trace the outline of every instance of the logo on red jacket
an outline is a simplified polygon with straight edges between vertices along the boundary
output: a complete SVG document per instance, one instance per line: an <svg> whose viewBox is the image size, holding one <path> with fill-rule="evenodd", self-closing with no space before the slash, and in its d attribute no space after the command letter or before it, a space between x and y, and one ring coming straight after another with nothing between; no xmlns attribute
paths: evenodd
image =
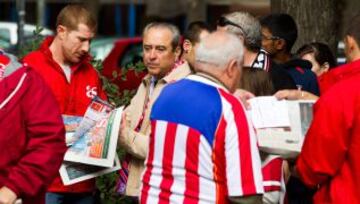
<svg viewBox="0 0 360 204"><path fill-rule="evenodd" d="M86 96L92 99L93 97L97 95L97 87L92 87L89 85L87 86L86 87Z"/></svg>

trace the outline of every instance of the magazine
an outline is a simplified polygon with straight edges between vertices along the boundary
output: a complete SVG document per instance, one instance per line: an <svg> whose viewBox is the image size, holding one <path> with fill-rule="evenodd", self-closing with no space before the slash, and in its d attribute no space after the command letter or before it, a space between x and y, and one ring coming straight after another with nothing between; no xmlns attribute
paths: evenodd
<svg viewBox="0 0 360 204"><path fill-rule="evenodd" d="M118 157L116 156L112 167L101 167L97 166L85 165L80 163L68 162L64 162L61 166L59 172L64 185L70 185L86 180L100 176L121 169L120 163Z"/></svg>
<svg viewBox="0 0 360 204"><path fill-rule="evenodd" d="M105 167L112 167L116 152L117 143L118 139L118 134L120 126L123 109L123 107L121 107L113 110L105 115L96 122L93 127L92 127L80 137L75 140L71 145L67 151L63 160L67 161L76 162L84 164L100 166ZM68 118L67 121L74 121L74 118Z"/></svg>
<svg viewBox="0 0 360 204"><path fill-rule="evenodd" d="M85 113L84 116L77 127L73 135L72 136L70 141L68 141L70 145L75 142L79 139L93 127L96 123L96 122L100 120L109 114L114 107L106 102L106 101L101 100L99 97L95 96L92 100Z"/></svg>
<svg viewBox="0 0 360 204"><path fill-rule="evenodd" d="M62 115L64 124L65 125L66 135L66 142L67 146L69 146L73 143L74 139L75 141L74 134L80 123L83 118L83 117L78 116L66 115Z"/></svg>
<svg viewBox="0 0 360 204"><path fill-rule="evenodd" d="M251 109L249 114L253 124L261 124L261 128L255 127L257 133L260 151L261 150L268 153L281 155L284 158L295 158L300 153L306 133L310 126L313 115L313 104L316 102L312 100L297 100L289 101L278 101L282 105L276 104L277 107L281 106L282 111L259 111L259 109L267 109L275 104L266 105L262 102L260 107L251 103ZM262 117L252 117L251 111L254 111L271 114L272 115L262 115ZM272 123L268 118L275 118ZM280 119L276 117L288 117L285 119ZM259 96L257 100L263 100ZM257 121L255 120L267 120L265 121ZM286 114L283 115L284 110ZM270 102L274 103L274 101Z"/></svg>

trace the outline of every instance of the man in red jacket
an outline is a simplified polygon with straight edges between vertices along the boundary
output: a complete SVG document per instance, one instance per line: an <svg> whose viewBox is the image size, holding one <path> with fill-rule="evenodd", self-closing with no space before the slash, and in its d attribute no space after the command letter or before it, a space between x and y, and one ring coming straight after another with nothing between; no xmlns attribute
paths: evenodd
<svg viewBox="0 0 360 204"><path fill-rule="evenodd" d="M311 187L318 188L313 198L314 203L324 203L328 204L347 203L360 203L360 133L360 102L360 51L359 47L360 37L360 15L352 19L350 26L346 32L345 43L345 55L350 63L341 68L337 68L325 74L327 82L326 90L314 106L314 117L311 126L306 135L304 143L300 155L297 160L296 167L298 173L303 182Z"/></svg>
<svg viewBox="0 0 360 204"><path fill-rule="evenodd" d="M92 98L96 95L103 99L107 98L102 90L100 81L97 72L90 63L90 57L88 53L91 39L95 36L97 23L89 11L84 7L80 5L69 5L62 9L57 18L56 31L55 37L50 37L46 39L38 50L27 55L23 60L41 74L52 90L59 104L62 114L83 116ZM94 179L68 186L64 186L59 175L54 181L48 190L46 198L48 204L67 203L94 203L93 193L95 189L95 181Z"/></svg>
<svg viewBox="0 0 360 204"><path fill-rule="evenodd" d="M360 186L360 125L360 107L359 103L360 97L360 72L337 83L323 95L318 100L314 108L314 117L310 128L306 135L302 150L297 160L296 167L299 175L303 182L309 186L318 189L313 199L315 203L337 204L338 203L360 203L360 189L357 187Z"/></svg>
<svg viewBox="0 0 360 204"><path fill-rule="evenodd" d="M22 199L22 204L41 204L45 203L45 195L46 189L50 184L56 175L63 159L63 156L66 150L65 141L65 132L59 108L55 99L49 88L45 83L41 76L29 67L20 67L23 65L10 61L9 57L0 51L0 156L0 203L14 203L16 199Z"/></svg>

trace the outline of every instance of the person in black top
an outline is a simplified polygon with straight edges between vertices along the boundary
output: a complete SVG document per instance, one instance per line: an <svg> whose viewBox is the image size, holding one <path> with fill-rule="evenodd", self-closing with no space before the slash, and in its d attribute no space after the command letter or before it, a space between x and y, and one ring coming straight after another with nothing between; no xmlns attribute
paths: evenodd
<svg viewBox="0 0 360 204"><path fill-rule="evenodd" d="M303 89L316 95L320 94L316 75L311 70L312 66L310 62L298 58L294 58L291 53L291 49L293 46L297 38L297 28L296 24L294 20L290 15L281 13L279 14L271 14L265 17L260 20L261 26L262 43L262 47L266 50L274 61L280 66L288 72L298 87Z"/></svg>
<svg viewBox="0 0 360 204"><path fill-rule="evenodd" d="M268 54L265 50L261 49L261 27L259 21L254 17L248 13L244 12L235 12L224 15L220 18L217 23L217 30L224 30L235 34L243 40L245 46L244 57L244 67L248 67L262 69L269 72L275 89L275 91L285 89L296 89L296 84L288 73L274 63Z"/></svg>

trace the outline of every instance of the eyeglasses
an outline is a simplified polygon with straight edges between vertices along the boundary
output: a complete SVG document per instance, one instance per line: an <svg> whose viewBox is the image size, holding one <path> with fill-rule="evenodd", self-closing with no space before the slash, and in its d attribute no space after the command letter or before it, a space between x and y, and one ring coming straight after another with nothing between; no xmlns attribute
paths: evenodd
<svg viewBox="0 0 360 204"><path fill-rule="evenodd" d="M262 38L262 39L269 40L279 40L283 38L276 36L266 36L263 34L261 34Z"/></svg>
<svg viewBox="0 0 360 204"><path fill-rule="evenodd" d="M236 27L240 29L243 36L246 34L243 28L239 25L231 21L224 17L220 17L217 22L217 25L221 27L223 27L227 25L230 25Z"/></svg>

